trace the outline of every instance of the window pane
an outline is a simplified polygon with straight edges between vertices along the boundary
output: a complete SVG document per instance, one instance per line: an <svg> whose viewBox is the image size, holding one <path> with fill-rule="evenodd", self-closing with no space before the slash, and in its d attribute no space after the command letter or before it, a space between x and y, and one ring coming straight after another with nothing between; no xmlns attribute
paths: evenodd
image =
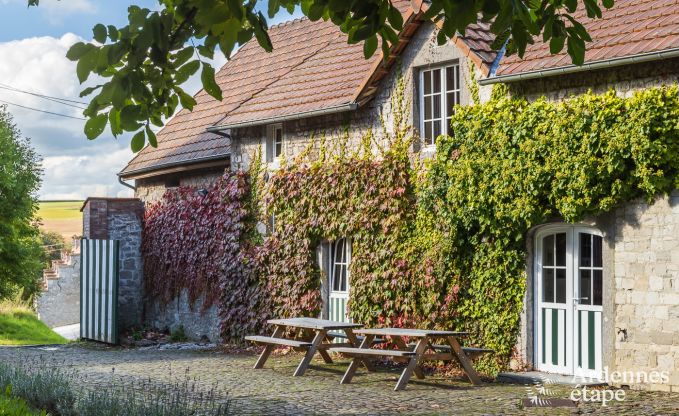
<svg viewBox="0 0 679 416"><path fill-rule="evenodd" d="M453 114L453 110L454 106L458 103L455 100L455 93L447 93L447 102L445 110L446 110L445 116L449 117Z"/></svg>
<svg viewBox="0 0 679 416"><path fill-rule="evenodd" d="M338 267L336 264L334 267L333 265L332 276L332 289L333 291L337 291L339 287L339 280Z"/></svg>
<svg viewBox="0 0 679 416"><path fill-rule="evenodd" d="M542 258L543 265L550 266L554 266L554 235L549 235L543 238L543 260Z"/></svg>
<svg viewBox="0 0 679 416"><path fill-rule="evenodd" d="M579 288L580 292L579 294L580 300L580 304L591 304L591 298L592 300L591 291L591 277L590 270L580 270L580 277Z"/></svg>
<svg viewBox="0 0 679 416"><path fill-rule="evenodd" d="M556 235L556 265L561 266L566 266L566 233L560 233Z"/></svg>
<svg viewBox="0 0 679 416"><path fill-rule="evenodd" d="M432 137L432 144L435 144L436 138L442 134L441 127L441 122L442 121L438 120L434 122L434 129Z"/></svg>
<svg viewBox="0 0 679 416"><path fill-rule="evenodd" d="M580 267L591 267L591 235L584 233L579 233L580 243Z"/></svg>
<svg viewBox="0 0 679 416"><path fill-rule="evenodd" d="M593 263L594 267L602 267L602 237L594 235L593 238Z"/></svg>
<svg viewBox="0 0 679 416"><path fill-rule="evenodd" d="M432 71L433 83L433 93L437 93L441 92L441 69L437 69Z"/></svg>
<svg viewBox="0 0 679 416"><path fill-rule="evenodd" d="M343 292L347 291L347 269L346 265L342 267L342 276L340 288L340 291L344 291Z"/></svg>
<svg viewBox="0 0 679 416"><path fill-rule="evenodd" d="M280 141L276 141L275 150L275 156L277 157L281 155L282 153L282 142Z"/></svg>
<svg viewBox="0 0 679 416"><path fill-rule="evenodd" d="M602 305L602 270L593 270L593 294L592 305Z"/></svg>
<svg viewBox="0 0 679 416"><path fill-rule="evenodd" d="M456 67L451 66L446 68L446 89L449 91L456 89L455 78L455 71Z"/></svg>
<svg viewBox="0 0 679 416"><path fill-rule="evenodd" d="M433 122L429 121L425 122L424 141L426 144L432 144L433 130Z"/></svg>
<svg viewBox="0 0 679 416"><path fill-rule="evenodd" d="M550 268L543 268L542 278L543 292L543 302L554 302L554 270Z"/></svg>
<svg viewBox="0 0 679 416"><path fill-rule="evenodd" d="M432 96L433 102L433 119L437 119L441 118L441 95L439 94L437 95Z"/></svg>
<svg viewBox="0 0 679 416"><path fill-rule="evenodd" d="M566 303L566 292L567 294L566 285L566 269L556 269L556 303Z"/></svg>
<svg viewBox="0 0 679 416"><path fill-rule="evenodd" d="M460 76L459 65L456 65L455 68L455 86L457 90L459 90L461 86L460 85ZM459 100L459 97L458 98Z"/></svg>
<svg viewBox="0 0 679 416"><path fill-rule="evenodd" d="M432 101L432 97L430 96L426 96L428 97L424 97L424 120L431 120L431 116L432 112L431 113Z"/></svg>
<svg viewBox="0 0 679 416"><path fill-rule="evenodd" d="M431 92L431 71L425 71L423 72L424 84L424 94L430 94Z"/></svg>

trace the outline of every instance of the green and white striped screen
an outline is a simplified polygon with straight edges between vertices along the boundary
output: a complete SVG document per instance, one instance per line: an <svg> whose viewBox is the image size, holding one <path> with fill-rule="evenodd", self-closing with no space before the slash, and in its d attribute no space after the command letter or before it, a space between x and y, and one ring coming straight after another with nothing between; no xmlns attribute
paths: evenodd
<svg viewBox="0 0 679 416"><path fill-rule="evenodd" d="M119 274L118 262L119 250L119 240L81 239L80 302L80 338L114 344L118 343L117 309Z"/></svg>
<svg viewBox="0 0 679 416"><path fill-rule="evenodd" d="M566 366L566 353L567 349L566 344L567 340L566 313L566 309L550 308L542 308L542 363L558 366Z"/></svg>
<svg viewBox="0 0 679 416"><path fill-rule="evenodd" d="M590 370L601 370L601 331L602 325L601 320L602 312L586 310L579 310L575 312L578 314L578 326L577 331L578 335L577 352L577 367Z"/></svg>
<svg viewBox="0 0 679 416"><path fill-rule="evenodd" d="M346 313L347 309L347 297L333 297L331 294L329 301L329 319L333 321L346 322L351 322Z"/></svg>

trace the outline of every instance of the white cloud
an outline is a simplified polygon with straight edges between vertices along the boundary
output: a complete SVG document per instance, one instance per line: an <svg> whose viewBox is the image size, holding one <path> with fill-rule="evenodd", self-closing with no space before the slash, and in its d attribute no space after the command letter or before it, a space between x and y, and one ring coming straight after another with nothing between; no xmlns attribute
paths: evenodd
<svg viewBox="0 0 679 416"><path fill-rule="evenodd" d="M94 141L87 140L83 133L84 120L59 117L9 105L9 109L23 135L31 138L32 144L43 158L44 178L39 195L40 199L78 199L90 196L131 196L131 191L118 183L117 174L133 156L129 144L131 134L114 139L108 130ZM79 92L84 88L78 83L74 64L64 56L71 45L84 39L69 32L59 38L49 37L38 37L0 43L0 96L0 100L29 107L76 117L82 117L82 109L66 106L34 96L1 88L7 86L17 89L84 102L89 97L79 98ZM199 75L195 75L183 87L190 95L201 89ZM211 62L215 68L220 68L227 60L218 52Z"/></svg>
<svg viewBox="0 0 679 416"><path fill-rule="evenodd" d="M118 196L121 192L129 196L128 189L118 184L116 173L120 171L132 156L129 146L129 136L116 140L106 133L94 141L87 140L83 133L84 121L59 117L29 110L10 105L8 109L13 115L17 125L24 135L30 138L38 153L43 156L44 179L39 195L43 199L56 199L93 196ZM83 40L74 34L66 34L59 38L43 37L0 43L0 84L23 90L80 101L86 101L78 97L81 88L75 74L75 64L64 57L71 44ZM0 89L0 100L75 117L82 117L81 109L66 106L26 94Z"/></svg>

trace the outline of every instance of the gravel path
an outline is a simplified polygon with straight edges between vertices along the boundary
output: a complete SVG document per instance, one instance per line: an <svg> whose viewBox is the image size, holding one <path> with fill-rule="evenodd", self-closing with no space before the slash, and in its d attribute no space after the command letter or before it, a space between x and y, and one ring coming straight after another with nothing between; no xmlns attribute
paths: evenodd
<svg viewBox="0 0 679 416"><path fill-rule="evenodd" d="M212 351L206 351L109 348L84 344L72 344L65 346L42 348L0 348L0 361L6 362L35 360L46 364L71 368L81 372L88 386L105 386L111 383L111 377L149 379L157 383L172 383L187 377L196 378L201 386L208 390L215 386L218 394L230 398L232 411L238 415L257 414L369 414L373 415L404 414L507 415L524 414L542 414L679 415L679 394L633 391L625 391L625 401L611 403L605 407L598 403L587 403L573 409L522 409L521 402L528 397L529 386L495 383L474 388L464 379L451 379L435 373L423 381L412 380L404 392L392 392L399 371L383 369L370 375L361 369L351 385L340 385L339 381L349 360L342 360L332 365L323 365L317 361L304 377L292 377L300 356L296 353L272 356L267 363L267 368L260 370L251 369L257 357L251 354L229 354ZM550 387L554 397L567 398L571 390L565 387Z"/></svg>

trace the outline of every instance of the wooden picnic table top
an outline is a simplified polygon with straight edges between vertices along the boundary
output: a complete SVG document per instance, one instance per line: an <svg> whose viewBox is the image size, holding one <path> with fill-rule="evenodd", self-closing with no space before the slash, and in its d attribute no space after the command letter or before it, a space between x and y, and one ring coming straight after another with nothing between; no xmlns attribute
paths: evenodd
<svg viewBox="0 0 679 416"><path fill-rule="evenodd" d="M267 320L269 324L312 329L322 330L343 329L349 329L362 328L363 324L348 323L314 318L302 317L296 317L298 318L278 319Z"/></svg>
<svg viewBox="0 0 679 416"><path fill-rule="evenodd" d="M354 331L355 334L362 335L392 336L425 337L436 337L459 336L463 336L468 335L468 332L434 330L419 329L399 328L371 328L369 329L358 329Z"/></svg>

